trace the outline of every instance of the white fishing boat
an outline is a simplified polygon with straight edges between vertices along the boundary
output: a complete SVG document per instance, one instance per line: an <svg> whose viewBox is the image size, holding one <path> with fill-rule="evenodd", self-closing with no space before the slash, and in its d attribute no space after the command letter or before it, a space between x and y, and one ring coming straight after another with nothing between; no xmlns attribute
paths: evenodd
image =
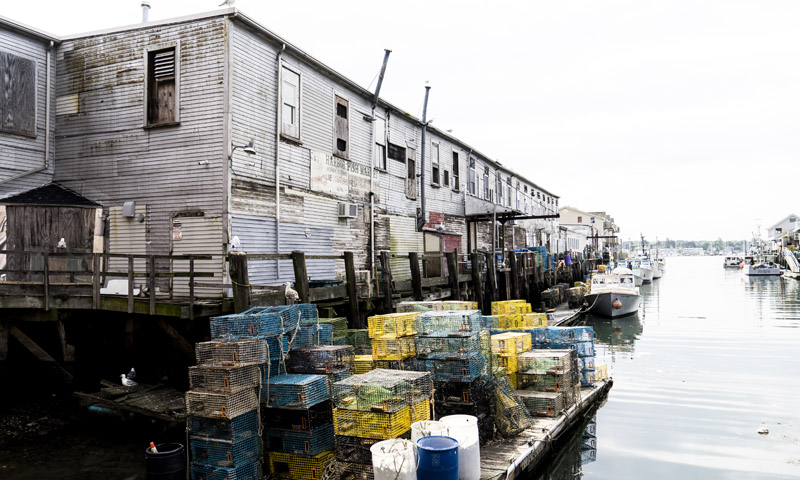
<svg viewBox="0 0 800 480"><path fill-rule="evenodd" d="M660 264L655 260L651 260L650 263L652 269L653 279L657 279L662 277L663 273L660 268Z"/></svg>
<svg viewBox="0 0 800 480"><path fill-rule="evenodd" d="M741 256L735 255L727 255L724 259L724 267L727 268L740 268L745 259Z"/></svg>
<svg viewBox="0 0 800 480"><path fill-rule="evenodd" d="M750 263L745 263L743 271L746 276L780 276L783 272L779 265L771 261L756 256Z"/></svg>
<svg viewBox="0 0 800 480"><path fill-rule="evenodd" d="M633 275L641 277L642 283L648 283L652 282L653 278L653 270L648 259L644 257L636 257L630 260L632 267Z"/></svg>
<svg viewBox="0 0 800 480"><path fill-rule="evenodd" d="M637 311L641 298L639 288L635 286L634 274L632 270L622 267L617 267L611 273L594 275L591 280L589 293L585 296L589 312L612 318L628 315Z"/></svg>

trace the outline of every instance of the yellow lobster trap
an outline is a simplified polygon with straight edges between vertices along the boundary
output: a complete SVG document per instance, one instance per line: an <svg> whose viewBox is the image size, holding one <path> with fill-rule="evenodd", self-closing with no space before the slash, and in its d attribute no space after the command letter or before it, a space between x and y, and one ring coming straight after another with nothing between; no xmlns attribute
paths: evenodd
<svg viewBox="0 0 800 480"><path fill-rule="evenodd" d="M317 480L322 478L323 472L327 465L334 457L333 451L327 451L313 456L302 456L276 452L269 452L270 472L277 477L295 480Z"/></svg>
<svg viewBox="0 0 800 480"><path fill-rule="evenodd" d="M335 435L348 436L383 440L397 438L409 430L412 422L411 406L406 406L395 412L390 413L335 409L333 415ZM415 411L420 411L424 409L423 403L428 400L415 404ZM429 405L427 411L430 411Z"/></svg>

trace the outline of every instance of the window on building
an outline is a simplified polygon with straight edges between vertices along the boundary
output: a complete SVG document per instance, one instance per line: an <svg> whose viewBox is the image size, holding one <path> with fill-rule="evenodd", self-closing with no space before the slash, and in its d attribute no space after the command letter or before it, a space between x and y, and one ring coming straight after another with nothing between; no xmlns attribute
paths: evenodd
<svg viewBox="0 0 800 480"><path fill-rule="evenodd" d="M402 162L406 162L406 148L394 144L390 142L388 148L388 158L395 160Z"/></svg>
<svg viewBox="0 0 800 480"><path fill-rule="evenodd" d="M503 193L504 189L503 188L501 175L498 171L496 174L496 188L495 186L497 196L496 203L503 206L504 197Z"/></svg>
<svg viewBox="0 0 800 480"><path fill-rule="evenodd" d="M439 143L432 143L431 150L431 158L432 176L431 180L433 185L440 185L439 155Z"/></svg>
<svg viewBox="0 0 800 480"><path fill-rule="evenodd" d="M301 139L300 138L300 74L283 66L281 69L282 82L281 87L281 135L297 140Z"/></svg>
<svg viewBox="0 0 800 480"><path fill-rule="evenodd" d="M490 201L492 200L490 192L490 187L489 168L487 165L484 169L483 181L484 185L484 199Z"/></svg>
<svg viewBox="0 0 800 480"><path fill-rule="evenodd" d="M416 165L415 156L415 149L408 149L406 162L407 166L406 187L406 196L410 199L416 199L417 197Z"/></svg>
<svg viewBox="0 0 800 480"><path fill-rule="evenodd" d="M582 223L582 216L578 216L577 219L577 223Z"/></svg>
<svg viewBox="0 0 800 480"><path fill-rule="evenodd" d="M334 154L347 160L349 156L349 102L345 99L337 95L335 98L335 139Z"/></svg>
<svg viewBox="0 0 800 480"><path fill-rule="evenodd" d="M469 158L469 177L468 190L471 195L477 195L476 190L477 192L477 180L475 160L474 158Z"/></svg>
<svg viewBox="0 0 800 480"><path fill-rule="evenodd" d="M458 192L460 189L459 161L459 156L458 152L454 151L452 153L452 161L453 159L452 165L453 189Z"/></svg>
<svg viewBox="0 0 800 480"><path fill-rule="evenodd" d="M386 170L387 149L386 144L386 120L375 116L373 123L373 134L375 143L373 155L374 159L373 164L375 168Z"/></svg>
<svg viewBox="0 0 800 480"><path fill-rule="evenodd" d="M516 208L517 210L521 210L521 206L520 183L518 180L516 183L515 200L516 198Z"/></svg>
<svg viewBox="0 0 800 480"><path fill-rule="evenodd" d="M173 124L179 121L178 82L179 67L176 52L176 47L147 51L146 96L146 125L151 126Z"/></svg>
<svg viewBox="0 0 800 480"><path fill-rule="evenodd" d="M450 186L450 173L448 170L444 170L443 175L443 186L448 187Z"/></svg>
<svg viewBox="0 0 800 480"><path fill-rule="evenodd" d="M507 177L507 181L506 190L507 194L506 203L507 201L506 206L511 207L513 207L512 190L512 179L509 175L509 177Z"/></svg>
<svg viewBox="0 0 800 480"><path fill-rule="evenodd" d="M0 51L0 131L32 137L36 137L36 65L35 61Z"/></svg>

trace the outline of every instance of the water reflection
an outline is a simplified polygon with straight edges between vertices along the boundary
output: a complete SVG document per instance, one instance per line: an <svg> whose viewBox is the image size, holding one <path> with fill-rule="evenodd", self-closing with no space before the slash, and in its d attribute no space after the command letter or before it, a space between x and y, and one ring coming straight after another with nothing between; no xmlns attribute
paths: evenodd
<svg viewBox="0 0 800 480"><path fill-rule="evenodd" d="M624 317L612 319L588 315L582 323L593 327L595 332L595 343L601 345L605 345L611 352L633 352L635 346L635 342L639 339L644 329L643 323L638 312Z"/></svg>
<svg viewBox="0 0 800 480"><path fill-rule="evenodd" d="M543 468L532 476L537 480L571 480L583 478L583 467L597 460L596 416L592 418L570 432L568 436L558 442L559 447L557 455L545 463Z"/></svg>

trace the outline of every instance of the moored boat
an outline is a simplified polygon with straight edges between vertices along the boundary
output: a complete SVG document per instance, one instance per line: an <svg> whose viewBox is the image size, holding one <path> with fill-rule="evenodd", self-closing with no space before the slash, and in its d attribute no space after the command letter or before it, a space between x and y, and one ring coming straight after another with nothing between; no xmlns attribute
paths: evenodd
<svg viewBox="0 0 800 480"><path fill-rule="evenodd" d="M585 297L589 306L587 311L611 318L621 317L638 311L641 296L638 288L635 284L634 274L629 268L617 267L610 273L593 276L590 283L590 291Z"/></svg>

